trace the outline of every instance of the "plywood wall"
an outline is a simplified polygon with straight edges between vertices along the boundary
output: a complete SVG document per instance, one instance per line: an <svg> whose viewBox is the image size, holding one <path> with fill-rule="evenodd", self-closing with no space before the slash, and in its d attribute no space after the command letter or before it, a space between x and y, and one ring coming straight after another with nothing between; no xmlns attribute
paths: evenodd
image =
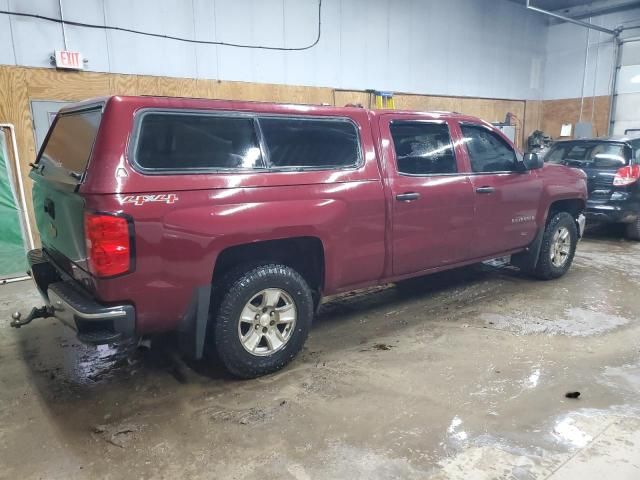
<svg viewBox="0 0 640 480"><path fill-rule="evenodd" d="M526 139L536 130L541 129L544 102L536 100L528 100L526 103L526 108L524 120L524 134L525 148L526 146Z"/></svg>
<svg viewBox="0 0 640 480"><path fill-rule="evenodd" d="M526 123L525 118L526 109L529 102L522 100L489 99L464 97L452 97L429 95L420 95L396 93L394 97L395 107L399 109L426 111L449 111L462 113L478 117L490 122L503 122L509 112L517 117L518 121L517 142L518 146L522 146L522 136L523 122ZM366 108L375 105L375 100L371 94L362 91L340 90L334 92L334 101L335 105L359 104Z"/></svg>
<svg viewBox="0 0 640 480"><path fill-rule="evenodd" d="M0 66L0 123L13 123L16 127L18 146L28 202L29 217L33 219L31 204L31 183L27 178L29 171L28 163L34 161L36 154L36 146L32 123L30 105L30 100L47 100L76 101L88 98L118 94L127 95L157 95L266 101L295 103L343 105L350 103L361 104L365 107L369 106L370 96L368 92L336 90L329 88L219 81L215 80L191 79L84 72L65 72L48 69ZM546 115L546 105L522 100L509 100L398 94L394 96L396 108L416 110L440 110L455 111L472 115L491 121L503 121L508 111L514 114L521 120L517 144L522 145L523 133L527 135L542 125L550 129L555 129L551 116ZM600 114L603 107L599 102L597 108Z"/></svg>
<svg viewBox="0 0 640 480"><path fill-rule="evenodd" d="M609 116L610 96L598 96L594 97L586 97L583 102L578 98L555 100L547 100L543 102L543 111L540 129L554 138L559 138L562 124L571 123L574 131L576 123L580 120L580 111L582 105L582 121L593 122L593 136L603 136L608 134L609 122Z"/></svg>

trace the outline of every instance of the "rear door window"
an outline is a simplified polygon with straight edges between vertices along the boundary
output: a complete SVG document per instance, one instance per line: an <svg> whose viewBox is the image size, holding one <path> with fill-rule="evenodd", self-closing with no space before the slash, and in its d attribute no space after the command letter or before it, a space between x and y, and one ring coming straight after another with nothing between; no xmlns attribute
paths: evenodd
<svg viewBox="0 0 640 480"><path fill-rule="evenodd" d="M138 137L134 157L138 166L146 170L161 172L166 171L200 171L234 169L247 169L260 168L264 166L256 132L254 119L246 116L230 116L199 113L149 112L143 114L140 121Z"/></svg>
<svg viewBox="0 0 640 480"><path fill-rule="evenodd" d="M102 107L95 109L59 114L53 124L39 156L38 163L42 168L42 174L47 176L55 171L60 177L61 169L64 173L63 178L67 177L71 181L77 181L86 169L96 138L102 115Z"/></svg>
<svg viewBox="0 0 640 480"><path fill-rule="evenodd" d="M468 152L473 172L480 173L512 171L516 171L516 155L513 149L501 136L487 128L480 125L460 124L463 135L463 140Z"/></svg>
<svg viewBox="0 0 640 480"><path fill-rule="evenodd" d="M390 129L393 140L396 157L398 172L411 175L428 175L457 173L457 167L448 125L444 123L432 123L409 121L393 121L390 125Z"/></svg>
<svg viewBox="0 0 640 480"><path fill-rule="evenodd" d="M355 125L347 119L322 119L274 117L261 117L259 121L269 158L270 167L279 168L294 168L327 169L353 167L359 164L360 156L358 133Z"/></svg>

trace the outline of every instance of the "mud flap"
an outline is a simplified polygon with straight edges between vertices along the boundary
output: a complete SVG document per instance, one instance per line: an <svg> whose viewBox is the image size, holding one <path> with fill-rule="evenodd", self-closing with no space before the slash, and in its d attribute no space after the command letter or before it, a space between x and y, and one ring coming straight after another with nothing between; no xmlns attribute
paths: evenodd
<svg viewBox="0 0 640 480"><path fill-rule="evenodd" d="M538 231L533 241L524 252L522 252L511 256L511 264L519 268L524 271L531 271L535 269L537 264L544 234L544 228L540 228Z"/></svg>
<svg viewBox="0 0 640 480"><path fill-rule="evenodd" d="M211 295L211 285L205 285L195 289L187 313L180 323L178 330L178 341L181 352L188 357L194 359L199 359L203 356L209 312L209 308Z"/></svg>

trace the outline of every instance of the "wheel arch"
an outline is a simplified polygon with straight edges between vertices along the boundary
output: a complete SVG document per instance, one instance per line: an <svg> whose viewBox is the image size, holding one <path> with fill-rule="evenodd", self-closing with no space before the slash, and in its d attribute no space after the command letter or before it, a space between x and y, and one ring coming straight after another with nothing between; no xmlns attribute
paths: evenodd
<svg viewBox="0 0 640 480"><path fill-rule="evenodd" d="M577 223L579 216L586 206L585 200L580 198L571 197L569 198L557 199L551 202L545 212L544 220L538 228L535 238L531 243L524 251L512 256L512 263L521 269L526 271L530 271L536 268L542 244L543 236L549 222L557 213L566 212L570 214Z"/></svg>
<svg viewBox="0 0 640 480"><path fill-rule="evenodd" d="M279 263L290 267L299 272L313 291L320 295L324 287L325 275L325 249L321 239L313 236L302 236L296 237L268 240L235 245L226 248L219 253L216 259L212 276L212 285L232 270L240 266L253 266L263 263Z"/></svg>
<svg viewBox="0 0 640 480"><path fill-rule="evenodd" d="M278 239L273 239L232 245L221 250L215 259L210 283L196 288L186 314L179 327L180 350L186 355L196 359L202 358L207 334L207 327L211 313L216 307L216 303L221 293L216 287L220 285L222 279L234 269L248 269L264 263L278 263L291 267L301 275L311 288L314 304L318 305L323 292L325 277L325 248L321 238L313 236L301 236Z"/></svg>
<svg viewBox="0 0 640 480"><path fill-rule="evenodd" d="M566 212L572 215L574 219L577 219L580 214L586 208L586 203L583 198L565 198L552 201L547 209L545 221L545 226L554 215L561 212Z"/></svg>

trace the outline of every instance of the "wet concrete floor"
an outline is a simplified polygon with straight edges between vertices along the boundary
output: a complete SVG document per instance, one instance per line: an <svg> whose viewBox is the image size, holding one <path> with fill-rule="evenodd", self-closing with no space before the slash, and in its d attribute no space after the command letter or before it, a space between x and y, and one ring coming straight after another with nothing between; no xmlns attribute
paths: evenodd
<svg viewBox="0 0 640 480"><path fill-rule="evenodd" d="M52 320L40 320L20 330L9 329L8 320L16 306L25 311L39 301L31 281L0 286L0 332L0 479L142 478L237 479L429 479L640 478L640 244L622 240L618 232L604 230L594 232L581 243L572 271L559 281L541 282L520 275L515 269L483 265L436 275L406 285L378 288L333 298L323 305L303 353L280 373L256 380L240 381L229 378L219 367L205 363L186 364L175 354L170 340L155 343L151 351L136 352L124 346L92 348L79 344L72 332ZM582 393L577 400L564 397L570 390Z"/></svg>

